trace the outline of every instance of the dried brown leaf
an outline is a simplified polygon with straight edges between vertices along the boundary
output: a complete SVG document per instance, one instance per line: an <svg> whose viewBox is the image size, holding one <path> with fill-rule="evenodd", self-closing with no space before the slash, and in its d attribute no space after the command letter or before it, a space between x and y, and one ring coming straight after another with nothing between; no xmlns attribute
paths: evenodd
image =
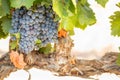
<svg viewBox="0 0 120 80"><path fill-rule="evenodd" d="M24 58L23 54L20 54L16 51L11 51L10 55L10 59L11 61L14 65L16 67L20 69L24 68L26 65L25 61L24 63Z"/></svg>

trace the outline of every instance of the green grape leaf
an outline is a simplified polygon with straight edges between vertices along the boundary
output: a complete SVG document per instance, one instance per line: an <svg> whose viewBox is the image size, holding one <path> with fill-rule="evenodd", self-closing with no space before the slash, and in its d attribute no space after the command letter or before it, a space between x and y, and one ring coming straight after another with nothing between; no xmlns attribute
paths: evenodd
<svg viewBox="0 0 120 80"><path fill-rule="evenodd" d="M32 3L36 0L10 0L11 3L11 7L20 8L22 6L27 6L25 7L29 8L34 4Z"/></svg>
<svg viewBox="0 0 120 80"><path fill-rule="evenodd" d="M111 22L111 34L115 36L120 36L120 11L116 11L113 16L112 14L109 18L111 19L110 24Z"/></svg>
<svg viewBox="0 0 120 80"><path fill-rule="evenodd" d="M67 17L68 15L66 8L67 5L65 5L65 0L52 0L53 5L53 9L57 14L59 17L64 18L62 17Z"/></svg>
<svg viewBox="0 0 120 80"><path fill-rule="evenodd" d="M19 44L20 38L20 33L15 33L10 35L13 36L17 39L15 41L11 41L10 44L10 48L13 49L17 48Z"/></svg>
<svg viewBox="0 0 120 80"><path fill-rule="evenodd" d="M8 16L5 16L0 19L0 20L2 23L1 22L2 29L5 34L8 34L10 29L11 29L11 20L12 19L8 18Z"/></svg>
<svg viewBox="0 0 120 80"><path fill-rule="evenodd" d="M119 67L120 65L120 53L119 53L117 58L116 63Z"/></svg>
<svg viewBox="0 0 120 80"><path fill-rule="evenodd" d="M20 33L16 33L16 35L15 35L17 39L20 39Z"/></svg>
<svg viewBox="0 0 120 80"><path fill-rule="evenodd" d="M0 0L0 16L6 16L4 15L9 14L10 10L10 4L9 0Z"/></svg>
<svg viewBox="0 0 120 80"><path fill-rule="evenodd" d="M75 7L72 1L70 0L52 0L53 4L53 9L60 18L64 18L72 15L75 13ZM63 6L64 6L64 7L63 8Z"/></svg>
<svg viewBox="0 0 120 80"><path fill-rule="evenodd" d="M49 44L45 47L40 48L40 50L39 51L45 54L49 54L50 53L52 48L51 44Z"/></svg>
<svg viewBox="0 0 120 80"><path fill-rule="evenodd" d="M17 41L13 41L11 42L10 43L10 48L11 50L16 48L17 46Z"/></svg>
<svg viewBox="0 0 120 80"><path fill-rule="evenodd" d="M86 0L86 4L84 1L84 5L80 3L82 2L79 1L77 5L77 15L79 24L84 26L84 27L88 25L91 25L97 22L96 21L95 15L91 8L89 6L88 2ZM80 27L81 29L81 26Z"/></svg>
<svg viewBox="0 0 120 80"><path fill-rule="evenodd" d="M77 28L79 28L83 30L88 26L84 24L85 25L81 25L77 20L77 22L75 26Z"/></svg>
<svg viewBox="0 0 120 80"><path fill-rule="evenodd" d="M74 29L70 30L69 31L69 35L71 35L71 36L75 34L74 31Z"/></svg>
<svg viewBox="0 0 120 80"><path fill-rule="evenodd" d="M108 1L109 0L94 0L103 7L105 7L105 6Z"/></svg>
<svg viewBox="0 0 120 80"><path fill-rule="evenodd" d="M79 0L71 0L75 8L76 8L78 1Z"/></svg>
<svg viewBox="0 0 120 80"><path fill-rule="evenodd" d="M36 0L33 2L37 4L38 2L38 4L42 2L44 0Z"/></svg>
<svg viewBox="0 0 120 80"><path fill-rule="evenodd" d="M47 6L52 5L52 0L35 0L34 4L38 4L45 5Z"/></svg>
<svg viewBox="0 0 120 80"><path fill-rule="evenodd" d="M120 3L119 3L117 4L115 5L120 8Z"/></svg>
<svg viewBox="0 0 120 80"><path fill-rule="evenodd" d="M41 42L42 41L38 39L34 42L37 44L40 44Z"/></svg>
<svg viewBox="0 0 120 80"><path fill-rule="evenodd" d="M19 41L20 37L20 33L19 32L17 33L11 34L11 36L15 36L17 40L18 39Z"/></svg>
<svg viewBox="0 0 120 80"><path fill-rule="evenodd" d="M0 39L3 39L1 38L5 39L8 35L9 34L5 34L2 29L2 26L0 26Z"/></svg>
<svg viewBox="0 0 120 80"><path fill-rule="evenodd" d="M81 0L81 4L84 5L86 4L87 0Z"/></svg>
<svg viewBox="0 0 120 80"><path fill-rule="evenodd" d="M52 0L42 0L41 4L44 5L48 6L52 4Z"/></svg>
<svg viewBox="0 0 120 80"><path fill-rule="evenodd" d="M72 1L70 0L69 0L68 4L69 4L68 6L68 10L73 13L75 13L75 7Z"/></svg>
<svg viewBox="0 0 120 80"><path fill-rule="evenodd" d="M75 9L74 5L71 0L64 0L64 7L66 11L67 15L67 16L71 16L75 13ZM66 16L65 15L65 17L66 17Z"/></svg>
<svg viewBox="0 0 120 80"><path fill-rule="evenodd" d="M74 35L74 30L75 24L75 20L73 20L73 16L71 17L67 17L62 19L60 25L60 29L59 30L63 28L68 31L69 31L70 36L71 35Z"/></svg>

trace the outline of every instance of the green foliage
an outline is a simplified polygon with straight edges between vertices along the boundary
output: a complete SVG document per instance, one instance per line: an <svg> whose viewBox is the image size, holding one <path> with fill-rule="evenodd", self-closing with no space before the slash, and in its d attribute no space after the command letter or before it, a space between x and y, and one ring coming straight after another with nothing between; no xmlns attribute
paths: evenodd
<svg viewBox="0 0 120 80"><path fill-rule="evenodd" d="M53 10L56 12L58 16L62 18L63 17L67 15L67 13L65 9L65 7L63 3L62 4L62 0L53 0ZM63 5L64 7L62 7Z"/></svg>
<svg viewBox="0 0 120 80"><path fill-rule="evenodd" d="M88 2L88 0L0 0L0 39L2 38L6 38L6 37L9 33L10 28L11 30L11 18L10 9L13 8L20 8L21 6L25 6L29 9L32 6L37 4L48 5L52 5L53 7L53 9L57 15L56 17L57 21L59 19L60 24L59 29L63 28L68 31L71 35L74 35L74 28L76 27L84 30L88 25L93 25L96 21L95 15ZM115 14L110 17L111 21L111 26L112 34L120 36L120 18L120 13L118 10ZM17 38L16 41L14 41L10 43L11 49L13 49L17 48L19 44L18 43L20 38L20 34L18 33L14 34L11 35L14 36ZM45 47L41 48L40 51L46 53L46 54L50 52L52 47L51 48L51 44L50 44ZM97 3L104 7L108 1L109 0L96 0ZM42 41L38 40L37 39L36 44L40 44L41 42ZM120 4L119 4L116 6L120 7Z"/></svg>
<svg viewBox="0 0 120 80"><path fill-rule="evenodd" d="M4 15L9 14L10 10L10 4L9 0L0 0L0 16L6 16Z"/></svg>
<svg viewBox="0 0 120 80"><path fill-rule="evenodd" d="M120 36L120 11L115 11L117 12L113 12L115 13L109 17L111 19L110 24L111 22L111 34L114 36ZM120 54L119 52L118 57L116 61L117 65L119 65L120 67ZM117 5L120 9L120 3L119 3ZM119 49L120 51L120 46Z"/></svg>
<svg viewBox="0 0 120 80"><path fill-rule="evenodd" d="M40 44L41 42L42 41L37 39L35 42L36 44Z"/></svg>
<svg viewBox="0 0 120 80"><path fill-rule="evenodd" d="M20 37L20 33L14 33L16 34L12 34L10 35L16 38L16 40L11 42L10 43L10 49L14 49L18 48Z"/></svg>
<svg viewBox="0 0 120 80"><path fill-rule="evenodd" d="M11 5L10 3L11 7L18 8L20 8L22 6L27 6L25 7L29 8L34 4L32 3L36 0L10 0Z"/></svg>
<svg viewBox="0 0 120 80"><path fill-rule="evenodd" d="M108 1L109 0L94 0L103 7L105 7L105 6Z"/></svg>
<svg viewBox="0 0 120 80"><path fill-rule="evenodd" d="M96 21L94 14L94 13L90 7L88 2L87 1L89 0L0 0L0 18L3 17L2 20L3 20L1 24L4 34L8 34L9 29L11 28L10 23L10 19L6 17L4 17L10 15L10 8L20 8L22 6L27 6L25 7L30 8L33 4L34 2L34 5L41 3L39 4L46 5L52 5L53 7L53 9L59 17L59 18L57 17L58 20L60 17L60 24L59 29L63 28L67 30L71 34L75 33L74 32L74 28L76 27L79 28L84 29L88 26L86 25L91 25L95 23ZM108 0L95 0L104 7ZM4 18L6 19L3 19Z"/></svg>
<svg viewBox="0 0 120 80"><path fill-rule="evenodd" d="M110 24L111 22L111 34L115 36L120 36L120 11L116 11L116 13L115 11L113 16L112 14L109 18L111 19Z"/></svg>
<svg viewBox="0 0 120 80"><path fill-rule="evenodd" d="M52 5L52 0L35 0L34 3L35 5L38 4L44 5L49 6L47 5Z"/></svg>
<svg viewBox="0 0 120 80"><path fill-rule="evenodd" d="M20 39L20 33L14 33L16 34L12 34L13 37L14 35L19 42Z"/></svg>
<svg viewBox="0 0 120 80"><path fill-rule="evenodd" d="M49 54L51 52L52 48L51 44L49 44L45 47L40 48L39 52L41 52L45 54Z"/></svg>
<svg viewBox="0 0 120 80"><path fill-rule="evenodd" d="M12 50L16 48L17 46L17 41L12 41L14 42L10 42L10 49Z"/></svg>
<svg viewBox="0 0 120 80"><path fill-rule="evenodd" d="M60 23L60 27L59 27L60 29L63 28L70 32L70 34L71 34L75 33L73 31L75 27L79 28L84 29L88 26L86 25L91 25L95 23L96 21L94 14L94 13L90 7L89 6L89 2L88 4L87 0L80 0L77 2L73 0L53 0L53 9L60 18L61 18Z"/></svg>
<svg viewBox="0 0 120 80"><path fill-rule="evenodd" d="M11 29L11 20L12 19L8 18L8 16L5 16L0 19L0 20L2 23L1 22L2 29L5 34L8 34L10 29Z"/></svg>
<svg viewBox="0 0 120 80"><path fill-rule="evenodd" d="M120 53L119 53L117 58L116 63L119 67L120 65Z"/></svg>
<svg viewBox="0 0 120 80"><path fill-rule="evenodd" d="M116 7L117 5L120 9L120 3L116 4Z"/></svg>
<svg viewBox="0 0 120 80"><path fill-rule="evenodd" d="M3 31L2 26L0 26L0 39L3 39L1 38L5 39L8 35L9 34L5 34Z"/></svg>
<svg viewBox="0 0 120 80"><path fill-rule="evenodd" d="M89 6L88 2L85 0L83 3L83 0L80 1L82 2L79 1L77 5L77 11L78 15L77 13L79 24L82 25L87 25L85 26L90 25L91 25L95 23L96 21L94 14L94 13L90 7Z"/></svg>

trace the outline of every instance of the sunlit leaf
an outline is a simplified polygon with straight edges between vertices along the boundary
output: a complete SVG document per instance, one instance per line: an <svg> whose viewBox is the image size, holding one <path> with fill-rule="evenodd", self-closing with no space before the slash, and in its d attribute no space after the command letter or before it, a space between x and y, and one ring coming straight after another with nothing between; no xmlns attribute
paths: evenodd
<svg viewBox="0 0 120 80"><path fill-rule="evenodd" d="M95 23L96 21L95 15L91 8L90 9L89 5L87 1L85 5L85 2L83 6L83 4L81 4L80 0L77 5L77 15L79 20L78 20L80 25L91 25Z"/></svg>
<svg viewBox="0 0 120 80"><path fill-rule="evenodd" d="M11 29L11 19L6 16L4 18L3 16L0 20L2 23L1 22L2 29L5 34L8 34L10 29Z"/></svg>
<svg viewBox="0 0 120 80"><path fill-rule="evenodd" d="M112 30L111 34L115 36L120 36L120 11L117 11L113 14L115 15L110 16L111 22L110 20L111 26L111 32Z"/></svg>
<svg viewBox="0 0 120 80"><path fill-rule="evenodd" d="M66 10L66 5L64 3L66 2L63 0L52 0L53 5L53 9L57 14L58 16L62 18L67 16L68 14Z"/></svg>
<svg viewBox="0 0 120 80"><path fill-rule="evenodd" d="M116 7L117 5L120 9L120 3L116 4Z"/></svg>
<svg viewBox="0 0 120 80"><path fill-rule="evenodd" d="M60 25L61 30L62 28L66 30L71 34L71 31L73 31L73 30L75 26L75 21L71 18L73 17L69 17L62 19ZM74 32L72 32L72 33L73 33Z"/></svg>
<svg viewBox="0 0 120 80"><path fill-rule="evenodd" d="M119 65L120 67L120 53L119 53L116 61L117 65Z"/></svg>
<svg viewBox="0 0 120 80"><path fill-rule="evenodd" d="M52 0L35 0L34 4L38 4L45 5L45 6L52 5Z"/></svg>
<svg viewBox="0 0 120 80"><path fill-rule="evenodd" d="M52 48L51 44L49 44L45 47L40 48L40 50L39 51L45 54L49 54L50 53Z"/></svg>
<svg viewBox="0 0 120 80"><path fill-rule="evenodd" d="M13 41L11 42L10 43L10 48L11 50L16 48L17 46L17 41Z"/></svg>
<svg viewBox="0 0 120 80"><path fill-rule="evenodd" d="M40 44L41 42L42 41L38 39L34 42L37 44Z"/></svg>
<svg viewBox="0 0 120 80"><path fill-rule="evenodd" d="M0 16L5 16L5 15L10 13L10 4L9 0L0 0Z"/></svg>
<svg viewBox="0 0 120 80"><path fill-rule="evenodd" d="M2 26L0 26L0 39L3 38L5 39L8 35L9 34L5 34L3 31Z"/></svg>
<svg viewBox="0 0 120 80"><path fill-rule="evenodd" d="M34 4L32 3L36 0L10 0L11 3L11 7L20 8L22 6L27 6L25 7L29 8Z"/></svg>
<svg viewBox="0 0 120 80"><path fill-rule="evenodd" d="M105 7L105 6L108 1L109 0L94 0L103 7Z"/></svg>

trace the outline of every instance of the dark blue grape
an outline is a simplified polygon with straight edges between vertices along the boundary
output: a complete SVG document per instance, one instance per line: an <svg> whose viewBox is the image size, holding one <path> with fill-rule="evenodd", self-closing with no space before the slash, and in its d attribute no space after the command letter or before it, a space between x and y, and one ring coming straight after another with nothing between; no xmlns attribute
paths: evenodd
<svg viewBox="0 0 120 80"><path fill-rule="evenodd" d="M19 9L17 9L13 12L12 17L12 27L14 27L10 31L11 34L19 32L20 34L19 51L20 51L27 54L31 52L31 51L35 49L36 50L40 49L39 48L39 46L44 47L48 44L51 43L53 43L57 41L57 28L58 28L57 26L58 22L55 22L54 19L54 15L55 15L53 11L51 6L47 8L44 7L46 6L37 5L37 8L30 8L30 10L28 10L24 7L22 7ZM41 45L35 44L36 39L41 40ZM11 35L11 40L15 40L12 37Z"/></svg>

